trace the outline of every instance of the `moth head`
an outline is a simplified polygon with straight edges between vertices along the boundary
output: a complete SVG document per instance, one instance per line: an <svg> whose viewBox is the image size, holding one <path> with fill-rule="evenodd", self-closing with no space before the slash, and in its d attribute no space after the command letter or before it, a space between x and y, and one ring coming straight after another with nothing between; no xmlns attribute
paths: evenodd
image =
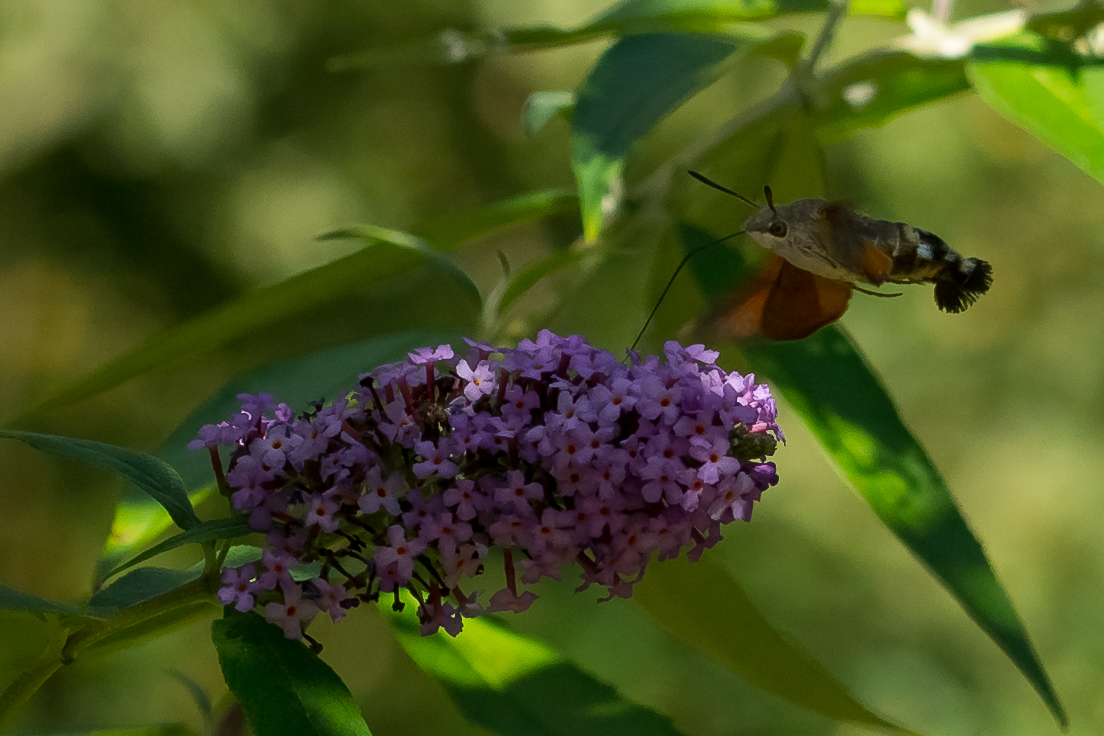
<svg viewBox="0 0 1104 736"><path fill-rule="evenodd" d="M773 203L773 193L769 186L764 186L764 193L767 206L759 209L744 223L744 228L760 245L773 249L775 245L785 241L790 230L790 225L787 221L788 211L785 206L780 213Z"/></svg>

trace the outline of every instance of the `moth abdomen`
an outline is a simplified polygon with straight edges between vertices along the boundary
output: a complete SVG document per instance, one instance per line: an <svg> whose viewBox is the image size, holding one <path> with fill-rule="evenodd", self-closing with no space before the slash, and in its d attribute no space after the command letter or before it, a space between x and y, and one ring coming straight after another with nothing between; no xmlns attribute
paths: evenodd
<svg viewBox="0 0 1104 736"><path fill-rule="evenodd" d="M927 282L935 284L935 300L939 308L950 313L962 312L988 290L992 282L992 268L988 262L975 258L965 258L953 249L944 241L933 233L898 222L899 245L894 254L891 281L905 283Z"/></svg>

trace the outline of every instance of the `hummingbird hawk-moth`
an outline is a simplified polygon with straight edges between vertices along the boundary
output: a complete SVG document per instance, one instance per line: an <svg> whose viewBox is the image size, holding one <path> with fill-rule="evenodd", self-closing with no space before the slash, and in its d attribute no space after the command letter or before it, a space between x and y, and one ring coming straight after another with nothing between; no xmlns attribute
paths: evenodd
<svg viewBox="0 0 1104 736"><path fill-rule="evenodd" d="M943 312L961 313L990 288L993 270L987 261L961 256L936 235L905 223L877 220L858 213L845 203L808 198L784 205L774 205L771 188L764 188L767 205L760 208L745 221L743 230L759 244L775 253L752 283L710 321L722 335L744 337L759 335L776 340L801 339L839 318L846 311L853 289L879 296L897 296L867 290L859 285L933 283L936 304ZM754 202L692 171L694 178L758 207Z"/></svg>

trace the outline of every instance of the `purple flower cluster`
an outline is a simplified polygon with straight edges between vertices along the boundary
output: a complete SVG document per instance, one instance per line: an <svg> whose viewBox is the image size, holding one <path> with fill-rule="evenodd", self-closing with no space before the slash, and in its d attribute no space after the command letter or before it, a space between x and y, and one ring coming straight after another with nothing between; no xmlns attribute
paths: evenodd
<svg viewBox="0 0 1104 736"><path fill-rule="evenodd" d="M517 587L547 577L559 580L565 566L577 565L582 577L581 590L595 583L606 588L609 598L630 596L653 554L660 560L677 557L686 547L692 560L719 540L722 525L751 518L752 503L777 479L774 463L765 462L779 439L775 403L767 386L716 367L714 351L667 342L664 360L633 355L629 366L577 336L563 338L543 330L536 341L523 340L515 350L470 342L467 357L458 360L450 346L419 349L403 361L362 376L359 387L329 406L317 405L299 417L268 395L241 395L242 409L225 423L204 426L190 449L209 448L220 474L219 445L232 449L225 484L232 502L268 540L260 564L225 569L219 599L243 612L263 603L267 620L280 624L289 638L302 637L302 625L322 610L337 622L352 606L392 593L396 608L403 588L416 596L423 634L460 631L462 617L482 612L478 591L464 593L464 580L480 574L493 547L501 550L506 583L485 602L489 611L524 611L537 596ZM309 562L321 563L317 577L296 581L292 569Z"/></svg>

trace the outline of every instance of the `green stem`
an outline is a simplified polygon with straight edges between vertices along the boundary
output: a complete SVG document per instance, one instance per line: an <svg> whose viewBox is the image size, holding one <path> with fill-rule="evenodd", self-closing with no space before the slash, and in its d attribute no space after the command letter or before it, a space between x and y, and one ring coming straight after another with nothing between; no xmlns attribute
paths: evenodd
<svg viewBox="0 0 1104 736"><path fill-rule="evenodd" d="M215 579L204 576L192 582L144 602L131 606L104 620L90 623L70 634L59 652L47 654L34 665L19 675L0 695L0 730L7 726L22 707L54 673L63 665L72 663L84 650L105 639L168 612L211 599L215 588Z"/></svg>
<svg viewBox="0 0 1104 736"><path fill-rule="evenodd" d="M813 70L816 64L829 47L834 37L839 24L846 15L849 5L849 0L832 0L827 11L824 25L819 33L809 57L805 63L809 75L813 75Z"/></svg>

